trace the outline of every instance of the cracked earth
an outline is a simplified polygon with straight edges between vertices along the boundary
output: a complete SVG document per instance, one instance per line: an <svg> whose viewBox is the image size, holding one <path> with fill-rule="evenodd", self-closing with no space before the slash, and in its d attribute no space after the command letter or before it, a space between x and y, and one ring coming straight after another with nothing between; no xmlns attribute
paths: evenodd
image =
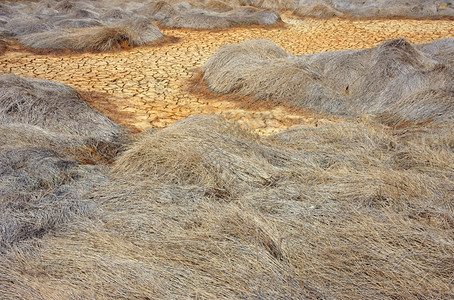
<svg viewBox="0 0 454 300"><path fill-rule="evenodd" d="M332 50L369 48L391 38L404 38L413 43L424 43L447 37L454 37L454 29L452 21L444 20L345 20L336 18L327 20L303 19L284 14L282 18L285 23L285 28L263 28L257 27L210 31L175 29L162 29L164 35L179 38L173 42L157 46L140 47L117 52L104 53L41 54L35 54L25 51L9 51L0 57L0 73L12 72L18 75L63 82L81 91L89 103L118 123L129 127L136 131L141 131L152 127L163 128L178 120L196 114L219 114L226 118L249 126L257 132L263 134L272 134L296 125L316 125L321 122L335 122L340 118L307 111L292 111L284 107L249 106L245 108L236 101L225 96L218 96L190 91L191 79L196 76L194 70L202 65L221 46L250 39L268 39L279 45L288 52L298 55Z"/></svg>

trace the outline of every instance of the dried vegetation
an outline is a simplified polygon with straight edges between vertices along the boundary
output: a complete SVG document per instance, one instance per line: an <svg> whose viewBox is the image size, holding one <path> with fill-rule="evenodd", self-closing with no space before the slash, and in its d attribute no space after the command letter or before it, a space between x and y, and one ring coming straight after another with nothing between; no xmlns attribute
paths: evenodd
<svg viewBox="0 0 454 300"><path fill-rule="evenodd" d="M294 4L294 13L299 16L306 17L326 18L335 17L372 18L433 18L454 17L454 9L449 1L421 0L410 1L402 0L389 1L385 0L306 0L301 0Z"/></svg>
<svg viewBox="0 0 454 300"><path fill-rule="evenodd" d="M451 5L430 0L420 0L410 4L405 1L382 1L308 0L301 1L287 0L199 0L183 1L179 0L165 1L158 0L144 1L95 1L48 0L44 1L16 1L3 3L1 7L0 22L0 35L18 39L23 45L37 49L69 49L83 51L106 51L151 44L161 39L163 35L157 26L173 28L210 29L240 26L281 24L279 11L290 11L299 16L320 18L343 17L375 18L388 17L431 18L454 17L454 10Z"/></svg>
<svg viewBox="0 0 454 300"><path fill-rule="evenodd" d="M0 25L0 35L18 39L22 45L37 49L69 49L83 51L106 51L151 44L164 37L156 25L174 28L185 28L202 29L225 28L235 26L262 25L270 25L280 21L280 15L276 11L259 7L245 6L245 3L227 3L220 1L196 2L134 1L129 2L107 1L55 1L50 0L35 2L9 2L2 5L2 13Z"/></svg>
<svg viewBox="0 0 454 300"><path fill-rule="evenodd" d="M28 79L9 74L0 76L0 229L0 253L4 253L25 241L41 237L53 231L78 215L86 215L90 213L92 205L83 199L83 195L91 192L96 184L105 179L106 169L102 165L112 159L125 141L125 130L99 113L91 109L79 96L75 90L63 84L46 80Z"/></svg>
<svg viewBox="0 0 454 300"><path fill-rule="evenodd" d="M407 123L419 124L428 123L439 124L452 121L454 109L453 103L454 87L453 82L454 70L451 59L454 52L454 39L445 39L422 45L413 45L402 39L388 40L373 49L336 51L297 56L287 53L278 46L267 40L251 40L238 44L233 44L222 47L201 67L203 81L212 92L224 94L231 93L242 96L249 96L252 101L259 100L301 108L356 117L369 113L384 124L397 127Z"/></svg>
<svg viewBox="0 0 454 300"><path fill-rule="evenodd" d="M454 211L453 38L415 46L403 40L390 40L373 49L330 52L301 56L292 55L265 39L222 47L202 68L204 82L213 92L246 96L253 101L265 101L349 116L347 122L322 124L317 127L298 127L270 136L261 136L216 116L192 116L162 130L153 129L133 135L87 105L82 95L65 84L10 75L0 75L0 297L11 299L154 299L158 298L351 299L445 299L454 298ZM190 4L175 2L136 2L114 1L102 11L103 1L43 1L0 4L0 25L5 35L14 36L33 47L103 50L151 42L159 33L149 19L137 15L138 10L166 26L204 28L275 22L279 15L269 9L295 9L293 1L264 1L256 2L195 1ZM301 14L328 17L355 12L342 1L300 1L305 5L320 5ZM31 18L21 24L23 14ZM256 16L245 20L242 14Z"/></svg>
<svg viewBox="0 0 454 300"><path fill-rule="evenodd" d="M43 122L34 117L33 106L14 110L16 122L11 121L10 111L2 110L0 173L2 223L0 264L1 276L0 292L7 298L182 298L186 297L227 298L255 297L260 298L450 298L453 272L454 244L453 228L454 140L452 124L438 130L419 126L394 129L381 125L366 117L347 123L295 128L269 137L260 137L239 126L213 116L190 117L162 130L150 130L132 137L133 142L111 143L113 165L103 165L103 160L85 161L81 149L93 146L86 141L108 142L116 137L96 133L119 129L109 121L99 122L103 118L80 102L80 108L74 109L61 100L75 103L74 92L68 87L57 83L19 78L9 75L2 78L7 84L14 82L18 87L16 97L1 97L3 106L27 94L26 102L35 103L38 110L42 92L60 91L59 104L48 102L50 110L67 109L91 114L92 123L79 125L93 128L91 136L72 124L69 116ZM58 131L54 123L73 128ZM101 147L94 147L94 153L102 152ZM35 88L25 90L26 83Z"/></svg>
<svg viewBox="0 0 454 300"><path fill-rule="evenodd" d="M454 180L452 131L444 135L430 134L403 134L364 120L355 123L333 124L315 128L300 127L269 137L260 137L215 116L198 116L186 119L165 129L142 132L115 161L109 180L96 181L96 188L87 201L93 207L88 216L81 214L62 229L39 239L39 247L29 242L6 252L0 265L5 283L0 288L7 297L32 298L36 297L127 298L180 298L189 297L224 298L395 298L448 298L453 295L450 288L454 267L452 185Z"/></svg>

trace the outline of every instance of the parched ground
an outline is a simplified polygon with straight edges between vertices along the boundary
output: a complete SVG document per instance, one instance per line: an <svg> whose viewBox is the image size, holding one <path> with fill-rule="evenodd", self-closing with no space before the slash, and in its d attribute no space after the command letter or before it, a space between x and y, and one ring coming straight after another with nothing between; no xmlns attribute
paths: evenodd
<svg viewBox="0 0 454 300"><path fill-rule="evenodd" d="M447 37L454 37L454 29L452 21L444 20L345 20L336 18L327 20L302 19L289 15L283 15L283 21L287 24L282 28L239 28L216 31L204 31L173 29L162 29L164 35L178 38L174 42L152 47L141 47L118 52L91 54L73 54L43 55L33 54L26 51L10 51L0 57L0 73L13 72L18 75L64 82L82 91L88 101L118 123L134 128L140 131L152 127L163 128L180 119L199 113L220 114L226 118L248 124L260 133L271 134L288 128L296 124L315 125L319 122L335 121L333 116L322 115L307 111L291 111L283 107L243 107L235 100L200 92L190 92L190 83L195 75L194 70L199 67L221 46L250 39L268 39L281 46L288 52L299 55L331 50L369 48L391 38L404 38L413 43L423 43Z"/></svg>

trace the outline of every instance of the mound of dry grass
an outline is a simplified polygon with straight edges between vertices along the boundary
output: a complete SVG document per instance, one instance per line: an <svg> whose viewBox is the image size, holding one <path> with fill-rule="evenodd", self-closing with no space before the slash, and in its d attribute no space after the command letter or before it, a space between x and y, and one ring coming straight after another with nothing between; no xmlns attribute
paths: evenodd
<svg viewBox="0 0 454 300"><path fill-rule="evenodd" d="M12 74L8 74L0 76L0 123L22 123L39 126L46 129L65 134L73 134L86 137L93 137L99 140L112 141L123 133L123 129L106 117L89 107L81 98L76 90L64 84L45 80L23 78Z"/></svg>
<svg viewBox="0 0 454 300"><path fill-rule="evenodd" d="M108 10L106 13L102 14L101 19L106 20L116 20L129 19L133 18L133 14L118 7Z"/></svg>
<svg viewBox="0 0 454 300"><path fill-rule="evenodd" d="M174 14L164 18L160 22L161 25L166 27L175 28L211 29L218 28L224 28L236 26L263 25L270 25L275 23L280 20L280 15L275 11L251 7L240 7L234 8L225 12L212 12L196 8L181 6L180 8L176 9Z"/></svg>
<svg viewBox="0 0 454 300"><path fill-rule="evenodd" d="M137 13L142 13L146 16L148 16L153 19L156 20L160 21L172 15L176 14L176 9L167 1L149 1L139 8L137 9Z"/></svg>
<svg viewBox="0 0 454 300"><path fill-rule="evenodd" d="M240 1L240 3L249 3L246 5L250 5L265 8L279 10L286 10L291 11L297 7L298 1L290 0L247 0L245 1Z"/></svg>
<svg viewBox="0 0 454 300"><path fill-rule="evenodd" d="M352 116L359 116L363 114L375 114L388 125L396 125L402 122L424 123L433 121L450 122L454 109L452 105L454 86L451 80L454 70L448 59L454 48L454 41L450 39L428 45L415 46L401 39L387 41L373 49L337 51L298 56L288 54L279 47L268 41L259 40L224 46L217 51L202 67L203 80L211 91L224 94L231 93L252 98L295 107ZM382 115L389 115L397 114L386 120Z"/></svg>
<svg viewBox="0 0 454 300"><path fill-rule="evenodd" d="M96 138L70 134L63 134L37 126L21 123L0 124L0 152L6 150L18 148L37 147L44 148L58 153L63 156L81 163L94 165L110 163L117 154L121 152L123 148L123 144L128 142L129 140L125 135L112 140L98 139Z"/></svg>
<svg viewBox="0 0 454 300"><path fill-rule="evenodd" d="M445 38L429 43L415 45L416 48L426 54L432 56L435 60L440 61L444 64L448 64L452 66L454 65L454 38Z"/></svg>
<svg viewBox="0 0 454 300"><path fill-rule="evenodd" d="M117 49L124 47L128 47L144 45L155 41L164 36L159 29L146 18L137 18L129 20L123 20L116 24L111 26L104 26L53 31L44 32L39 34L29 35L21 37L20 42L25 45L37 49L67 49L97 51L105 51Z"/></svg>
<svg viewBox="0 0 454 300"><path fill-rule="evenodd" d="M406 1L404 0L391 1L381 0L360 0L356 1L336 0L303 0L298 3L294 11L296 15L321 18L346 16L350 17L369 18L394 18L398 17L402 18L429 18L454 17L454 8L439 1L429 0Z"/></svg>
<svg viewBox="0 0 454 300"><path fill-rule="evenodd" d="M52 23L44 21L40 18L27 16L18 16L20 17L13 18L7 21L2 30L2 35L13 37L25 35L30 34L34 34L42 32L46 32L54 29L56 27Z"/></svg>
<svg viewBox="0 0 454 300"><path fill-rule="evenodd" d="M81 28L96 27L103 26L103 24L101 21L92 19L84 19L61 17L63 18L57 18L53 19L53 23L56 27L64 29L67 28Z"/></svg>
<svg viewBox="0 0 454 300"><path fill-rule="evenodd" d="M251 141L255 137L246 131L240 129L219 118L207 117L190 117L168 128L157 131L146 132L119 157L112 168L113 172L121 177L127 174L132 178L139 180L143 178L151 178L162 183L202 186L215 189L227 194L235 192L231 189L237 189L243 186L248 187L266 185L271 183L275 175L279 172L278 163L274 166L270 162L273 158L267 148Z"/></svg>
<svg viewBox="0 0 454 300"><path fill-rule="evenodd" d="M454 266L453 210L452 205L454 170L452 166L454 138L451 130L441 139L435 132L432 137L402 136L383 127L366 122L334 124L316 128L297 128L266 138L261 138L216 117L190 117L165 129L143 133L115 163L113 178L99 183L93 196L97 201L90 217L80 216L57 232L43 237L38 247L28 242L28 253L13 248L0 258L1 292L9 298L183 298L187 297L300 299L305 298L451 298L453 294L450 288ZM230 183L227 194L220 191L226 184L218 184L223 173ZM279 175L267 183L258 180L265 173Z"/></svg>

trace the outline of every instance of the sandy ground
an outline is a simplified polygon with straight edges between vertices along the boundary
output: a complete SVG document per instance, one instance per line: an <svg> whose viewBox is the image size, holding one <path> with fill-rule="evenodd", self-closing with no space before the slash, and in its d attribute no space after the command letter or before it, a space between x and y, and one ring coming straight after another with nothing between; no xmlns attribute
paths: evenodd
<svg viewBox="0 0 454 300"><path fill-rule="evenodd" d="M262 28L238 28L213 32L188 30L162 30L166 36L178 37L178 41L154 47L143 47L117 52L90 54L38 55L23 51L8 52L0 58L0 73L14 72L19 75L63 82L82 91L93 94L91 105L104 112L118 123L142 130L152 127L163 128L180 119L199 113L220 114L227 118L247 124L261 134L269 134L286 129L296 124L305 125L315 125L319 122L335 121L334 117L321 115L307 111L291 111L283 107L253 107L243 108L229 98L189 92L189 84L194 75L194 69L201 66L219 47L228 44L241 42L248 39L268 39L281 46L288 52L299 55L331 50L369 48L391 38L404 38L413 43L427 42L446 37L454 37L453 21L441 20L353 20L332 19L328 20L302 19L289 15L283 15L285 28L266 29Z"/></svg>

